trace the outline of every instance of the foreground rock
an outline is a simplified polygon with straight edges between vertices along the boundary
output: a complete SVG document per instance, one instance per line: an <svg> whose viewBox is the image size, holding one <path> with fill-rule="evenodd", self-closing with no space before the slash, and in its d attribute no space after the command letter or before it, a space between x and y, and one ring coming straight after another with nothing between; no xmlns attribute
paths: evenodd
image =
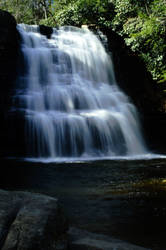
<svg viewBox="0 0 166 250"><path fill-rule="evenodd" d="M101 234L91 233L87 231L74 228L70 228L70 229L69 233L71 242L70 244L70 248L73 250L118 250L151 250L141 247L116 239L106 236Z"/></svg>
<svg viewBox="0 0 166 250"><path fill-rule="evenodd" d="M33 194L26 192L12 192L4 191L0 190L0 249L5 250L67 250L67 221L60 206L59 205L56 199L43 195L37 194Z"/></svg>

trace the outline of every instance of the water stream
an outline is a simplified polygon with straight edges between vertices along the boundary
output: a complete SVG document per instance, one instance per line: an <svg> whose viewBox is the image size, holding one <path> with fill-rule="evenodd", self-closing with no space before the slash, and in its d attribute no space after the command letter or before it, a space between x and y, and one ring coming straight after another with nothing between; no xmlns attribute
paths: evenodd
<svg viewBox="0 0 166 250"><path fill-rule="evenodd" d="M22 126L25 136L22 144L26 143L26 153L23 145L23 162L21 154L20 159L1 159L1 164L0 188L14 190L21 190L46 194L58 198L63 205L71 226L93 232L104 234L155 250L166 250L165 239L166 211L165 206L166 198L166 163L164 155L155 155L148 152L141 133L137 111L127 96L121 91L116 82L112 62L98 38L88 30L71 27L64 27L54 30L50 40L40 34L38 26L18 25L18 29L22 38L21 49L21 58L19 72L11 110L12 116L25 121L18 126L13 126L19 122L11 123L11 136L16 130L20 130L20 137L22 137ZM15 134L11 148L16 147L19 133Z"/></svg>
<svg viewBox="0 0 166 250"><path fill-rule="evenodd" d="M140 155L145 155L147 151L140 131L138 118L136 109L127 96L121 91L116 82L111 59L106 52L102 44L96 36L87 29L81 29L73 27L62 27L56 30L55 28L50 40L40 34L37 26L17 25L22 38L21 50L24 58L23 68L20 72L17 82L17 86L15 94L13 98L13 108L18 112L22 112L25 117L25 139L27 146L27 151L25 157L44 159L80 158L89 159L95 158L127 156L136 157Z"/></svg>

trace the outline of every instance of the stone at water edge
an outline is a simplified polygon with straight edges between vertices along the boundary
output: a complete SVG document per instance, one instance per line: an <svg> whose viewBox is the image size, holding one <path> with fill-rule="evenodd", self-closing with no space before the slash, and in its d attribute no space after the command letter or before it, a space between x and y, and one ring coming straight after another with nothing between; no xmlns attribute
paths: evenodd
<svg viewBox="0 0 166 250"><path fill-rule="evenodd" d="M71 241L69 244L72 250L150 250L152 249L142 247L111 237L101 234L93 233L83 230L76 228L71 227L69 231L69 234Z"/></svg>
<svg viewBox="0 0 166 250"><path fill-rule="evenodd" d="M0 249L5 250L67 250L67 233L68 227L67 220L64 214L62 209L59 205L57 199L46 196L47 195L34 194L26 192L16 192L6 191L0 190Z"/></svg>

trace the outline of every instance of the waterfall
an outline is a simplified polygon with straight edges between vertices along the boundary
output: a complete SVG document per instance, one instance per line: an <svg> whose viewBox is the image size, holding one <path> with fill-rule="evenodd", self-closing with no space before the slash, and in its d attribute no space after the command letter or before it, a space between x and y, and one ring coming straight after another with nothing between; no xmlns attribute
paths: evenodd
<svg viewBox="0 0 166 250"><path fill-rule="evenodd" d="M27 146L27 153L25 157L49 158L74 157L100 157L129 156L145 154L146 150L139 127L139 123L135 107L117 85L114 74L112 62L98 38L91 32L87 29L83 29L72 27L62 27L54 30L50 40L39 33L37 26L30 26L20 24L18 29L22 38L21 49L23 56L23 67L20 71L17 81L17 86L15 94L13 98L13 106L18 112L22 112L25 117L25 139Z"/></svg>

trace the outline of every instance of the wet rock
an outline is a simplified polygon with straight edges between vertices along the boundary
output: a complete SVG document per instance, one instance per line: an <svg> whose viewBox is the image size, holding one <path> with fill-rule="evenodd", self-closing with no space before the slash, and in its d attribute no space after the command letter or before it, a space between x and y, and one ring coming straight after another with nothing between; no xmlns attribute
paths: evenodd
<svg viewBox="0 0 166 250"><path fill-rule="evenodd" d="M49 197L44 195L28 193L29 192L14 192L4 191L0 190L0 249L5 250L67 250L67 221L62 209L59 205L57 199Z"/></svg>
<svg viewBox="0 0 166 250"><path fill-rule="evenodd" d="M16 25L16 21L14 17L8 12L3 10L0 10L0 27L7 27L5 28L11 27L15 27Z"/></svg>
<svg viewBox="0 0 166 250"><path fill-rule="evenodd" d="M41 34L44 35L49 39L51 38L51 34L53 33L53 28L48 26L43 25L39 25L39 29Z"/></svg>
<svg viewBox="0 0 166 250"><path fill-rule="evenodd" d="M107 36L108 40L108 50L111 51L114 64L115 74L118 85L125 91L135 104L138 109L141 113L146 115L148 114L152 114L157 113L160 105L160 97L159 93L156 88L157 84L152 78L151 74L147 70L145 65L136 53L132 52L130 48L126 45L124 39L115 32L107 28L101 31Z"/></svg>
<svg viewBox="0 0 166 250"><path fill-rule="evenodd" d="M74 228L70 228L70 230L69 232L71 241L70 246L72 250L117 250L148 250L148 249L138 246L110 237L106 236L101 234L91 233L87 231Z"/></svg>
<svg viewBox="0 0 166 250"><path fill-rule="evenodd" d="M12 101L12 95L15 88L15 81L17 73L17 63L19 51L19 35L16 27L16 23L15 19L11 14L6 11L0 10L0 84L1 88L0 95L0 116L1 120L0 127L0 155L4 156L5 152L8 151L7 144L8 146L8 133L7 129L8 123L8 112L10 108Z"/></svg>
<svg viewBox="0 0 166 250"><path fill-rule="evenodd" d="M4 11L0 10L0 73L1 87L1 91L10 91L9 87L13 87L12 84L13 80L16 76L16 68L19 44L19 35L16 28L16 22L14 18L11 14L6 11Z"/></svg>

